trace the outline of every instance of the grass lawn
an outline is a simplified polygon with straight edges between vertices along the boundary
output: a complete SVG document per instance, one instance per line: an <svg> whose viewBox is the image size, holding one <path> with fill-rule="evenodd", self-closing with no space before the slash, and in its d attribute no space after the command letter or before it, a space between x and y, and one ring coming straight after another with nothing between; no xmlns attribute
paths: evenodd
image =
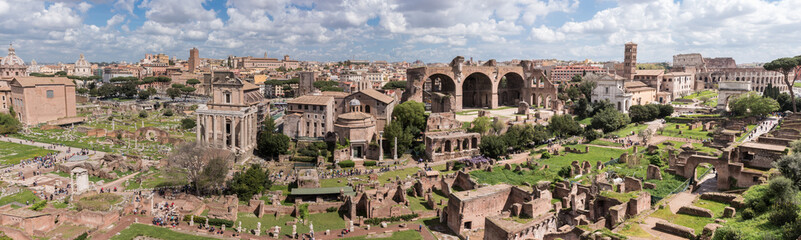
<svg viewBox="0 0 801 240"><path fill-rule="evenodd" d="M710 90L706 90L699 92L695 92L692 94L682 97L680 98L683 99L699 99L704 96L709 98L713 98L718 96L718 93L714 91Z"/></svg>
<svg viewBox="0 0 801 240"><path fill-rule="evenodd" d="M440 207L442 207L438 205L433 207L427 205L426 200L425 202L425 197L417 197L407 196L410 202L410 209L414 212L433 210ZM434 198L434 203L437 204L442 200L443 204L447 204L448 198L447 196L444 196L442 192L438 190L434 190L432 193L432 197Z"/></svg>
<svg viewBox="0 0 801 240"><path fill-rule="evenodd" d="M794 82L793 85L793 87L796 87L801 88L801 82Z"/></svg>
<svg viewBox="0 0 801 240"><path fill-rule="evenodd" d="M692 103L684 102L672 101L674 102L670 102L670 104L675 105L689 105Z"/></svg>
<svg viewBox="0 0 801 240"><path fill-rule="evenodd" d="M379 182L382 184L388 183L394 181L396 176L402 179L406 178L407 176L411 176L417 173L421 169L416 167L408 168L390 171L385 172L381 173L377 173ZM342 187L347 186L348 181L348 177L342 177L338 178L321 179L320 182L321 187ZM360 176L355 176L363 179L367 179L368 175L362 175Z"/></svg>
<svg viewBox="0 0 801 240"><path fill-rule="evenodd" d="M711 167L706 164L699 164L696 168L696 178L700 179Z"/></svg>
<svg viewBox="0 0 801 240"><path fill-rule="evenodd" d="M563 167L570 166L571 161L577 161L580 163L584 161L589 161L591 165L595 166L598 161L606 162L613 158L619 158L622 153L627 152L632 152L632 147L626 150L589 146L589 153L566 153L562 152L559 156L553 156L548 159L538 159L539 162L549 165L549 171L558 172ZM583 151L586 145L579 144L577 145L564 145L567 147L576 148Z"/></svg>
<svg viewBox="0 0 801 240"><path fill-rule="evenodd" d="M666 167L663 167L662 174L663 179L661 180L654 179L646 180L646 182L654 183L657 187L654 189L644 189L649 192L652 196L662 198L666 197L669 193L675 190L687 180L684 177L665 172Z"/></svg>
<svg viewBox="0 0 801 240"><path fill-rule="evenodd" d="M52 207L58 209L60 209L68 207L68 204L64 202L60 201L55 201L57 202L51 202Z"/></svg>
<svg viewBox="0 0 801 240"><path fill-rule="evenodd" d="M187 234L173 231L167 228L161 227L152 226L143 224L134 223L127 228L123 230L117 235L111 238L113 240L128 240L133 239L138 236L145 236L159 239L182 240L205 239L213 240L218 238L213 238L196 235Z"/></svg>
<svg viewBox="0 0 801 240"><path fill-rule="evenodd" d="M27 189L24 189L19 192L15 194L7 196L0 198L0 206L4 206L5 205L13 202L17 202L22 204L26 204L27 201L29 205L40 200L33 192Z"/></svg>
<svg viewBox="0 0 801 240"><path fill-rule="evenodd" d="M714 222L714 219L710 218L700 217L682 214L675 214L671 213L667 206L664 208L656 211L649 216L658 218L663 219L671 223L691 228L695 230L695 233L701 233L705 225Z"/></svg>
<svg viewBox="0 0 801 240"><path fill-rule="evenodd" d="M44 143L57 144L62 144L71 147L87 149L108 152L112 152L113 150L110 146L96 143L96 142L103 141L105 138L90 137L83 133L78 132L74 132L75 140L60 139L54 136L64 136L68 135L67 131L62 129L44 130L34 128L29 130L31 130L32 134L13 134L12 137Z"/></svg>
<svg viewBox="0 0 801 240"><path fill-rule="evenodd" d="M674 137L696 139L704 139L711 138L708 131L702 131L700 127L689 131L689 127L685 124L671 123L667 123L662 131L658 131L657 134L665 136ZM680 126L677 130L676 126Z"/></svg>
<svg viewBox="0 0 801 240"><path fill-rule="evenodd" d="M741 239L780 239L782 230L782 228L771 224L768 220L769 214L760 214L749 220L744 220L738 217L733 219L727 219L727 222L722 224L725 226L729 226L734 229L738 230L741 234ZM774 236L772 238L765 237L769 235Z"/></svg>
<svg viewBox="0 0 801 240"><path fill-rule="evenodd" d="M108 211L112 205L114 205L122 201L122 196L112 193L102 193L81 198L80 200L76 202L76 206L79 211L85 209L96 211Z"/></svg>
<svg viewBox="0 0 801 240"><path fill-rule="evenodd" d="M632 135L632 131L635 135L636 134L640 131L647 128L649 126L646 124L640 124L632 123L616 131L612 132L606 135L615 135L620 137L624 137Z"/></svg>
<svg viewBox="0 0 801 240"><path fill-rule="evenodd" d="M180 170L171 168L169 169L163 169L155 171L152 175L144 176L144 178L142 173L134 178L142 178L141 188L147 189L164 186L178 186L187 184L186 179L186 173ZM128 185L128 189L134 189L135 184Z"/></svg>
<svg viewBox="0 0 801 240"><path fill-rule="evenodd" d="M693 203L693 205L698 207L705 208L711 210L716 218L720 218L723 219L722 214L723 216L724 208L730 206L727 204L713 201L701 199L698 199L697 201Z"/></svg>
<svg viewBox="0 0 801 240"><path fill-rule="evenodd" d="M367 238L367 236L363 236L346 238L342 238L340 239L347 240L364 240L368 239L373 240L396 240L400 239L407 240L422 240L423 238L420 233L414 230L406 230L404 231L394 232L390 237L382 238Z"/></svg>
<svg viewBox="0 0 801 240"><path fill-rule="evenodd" d="M534 187L538 181L546 180L549 181L559 178L553 171L543 170L533 170L517 172L515 171L506 169L502 166L493 167L493 172L488 172L484 170L478 170L470 172L470 176L478 182L493 185L504 183L521 186L525 183L529 183ZM515 169L517 164L513 164L512 169Z"/></svg>
<svg viewBox="0 0 801 240"><path fill-rule="evenodd" d="M619 200L621 202L627 202L631 199L636 197L640 195L638 191L625 193L621 193L610 191L602 191L601 190L600 195L605 197Z"/></svg>
<svg viewBox="0 0 801 240"><path fill-rule="evenodd" d="M48 150L38 147L15 143L13 143L2 141L4 142L0 142L0 164L10 165L13 164L18 164L21 160L25 160L30 159L36 157L43 156L51 153L55 153L57 151Z"/></svg>
<svg viewBox="0 0 801 240"><path fill-rule="evenodd" d="M590 117L586 118L585 118L579 121L577 121L581 124L586 125L590 125L591 123L592 118Z"/></svg>
<svg viewBox="0 0 801 240"><path fill-rule="evenodd" d="M624 146L620 143L605 141L601 139L597 139L588 143L588 144L604 146L620 147Z"/></svg>
<svg viewBox="0 0 801 240"><path fill-rule="evenodd" d="M280 234L284 235L288 235L292 233L292 226L284 224L295 219L294 216L284 215L277 218L271 215L266 215L261 218L257 218L253 213L243 213L239 212L237 222L242 221L242 228L253 229L257 228L257 222L261 222L263 231L275 226L281 226ZM346 224L345 220L336 212L330 213L310 214L309 219L314 226L316 232L324 231L328 228L332 233L336 233L345 228ZM297 224L297 232L300 234L309 232L309 226L301 224Z"/></svg>

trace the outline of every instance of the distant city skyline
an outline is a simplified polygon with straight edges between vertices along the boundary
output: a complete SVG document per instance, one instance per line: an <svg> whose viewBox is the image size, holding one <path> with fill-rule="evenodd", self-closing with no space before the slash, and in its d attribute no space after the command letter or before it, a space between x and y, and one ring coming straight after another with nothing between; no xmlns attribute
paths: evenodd
<svg viewBox="0 0 801 240"><path fill-rule="evenodd" d="M302 61L341 61L349 59L367 60L445 62L458 55L481 60L541 59L623 61L623 44L630 41L639 43L639 62L671 62L673 54L700 53L706 57L732 57L739 63L764 62L779 57L801 55L801 15L792 13L794 9L801 9L801 2L788 0L776 1L746 0L742 1L602 0L581 1L575 0L479 0L453 1L409 0L364 1L258 0L99 0L58 2L35 0L0 0L0 44L13 43L18 55L28 64L33 60L42 63L74 63L82 52L90 62L137 61L147 53L161 53L188 60L190 48L198 47L201 58L224 58L229 55L261 57L266 51L269 57L280 58L285 54Z"/></svg>

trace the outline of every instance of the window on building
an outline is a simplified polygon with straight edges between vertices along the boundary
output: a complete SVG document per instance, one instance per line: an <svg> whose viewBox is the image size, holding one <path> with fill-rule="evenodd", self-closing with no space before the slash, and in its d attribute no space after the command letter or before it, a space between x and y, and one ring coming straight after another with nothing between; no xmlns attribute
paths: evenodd
<svg viewBox="0 0 801 240"><path fill-rule="evenodd" d="M224 92L225 102L226 103L231 103L231 93L227 92L225 94Z"/></svg>
<svg viewBox="0 0 801 240"><path fill-rule="evenodd" d="M54 96L54 91L52 90L47 90L46 93L47 98L53 98Z"/></svg>

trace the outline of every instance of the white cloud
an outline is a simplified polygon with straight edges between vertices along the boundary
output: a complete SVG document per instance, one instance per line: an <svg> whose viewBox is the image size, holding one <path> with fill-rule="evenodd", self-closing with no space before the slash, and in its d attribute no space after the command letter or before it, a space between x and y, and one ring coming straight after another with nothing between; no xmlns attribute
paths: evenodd
<svg viewBox="0 0 801 240"><path fill-rule="evenodd" d="M121 23L125 20L125 17L123 15L117 14L116 14L106 21L106 26L108 27L112 27L117 25Z"/></svg>
<svg viewBox="0 0 801 240"><path fill-rule="evenodd" d="M543 25L542 26L533 28L531 30L531 37L534 39L550 43L551 42L560 41L565 39L565 34L560 32L556 32L553 30Z"/></svg>

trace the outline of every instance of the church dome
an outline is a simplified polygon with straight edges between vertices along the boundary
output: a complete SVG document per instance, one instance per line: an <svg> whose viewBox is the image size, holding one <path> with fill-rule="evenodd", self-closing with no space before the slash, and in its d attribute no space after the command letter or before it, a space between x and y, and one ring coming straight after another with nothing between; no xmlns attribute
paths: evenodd
<svg viewBox="0 0 801 240"><path fill-rule="evenodd" d="M89 67L91 66L87 60L86 61L83 54L80 54L80 56L79 60L76 61L75 66L76 67Z"/></svg>
<svg viewBox="0 0 801 240"><path fill-rule="evenodd" d="M359 100L354 98L355 99L353 99L348 103L352 106L360 106L361 104Z"/></svg>
<svg viewBox="0 0 801 240"><path fill-rule="evenodd" d="M24 61L19 57L16 55L13 46L10 45L8 51L8 55L0 60L0 65L24 65Z"/></svg>

